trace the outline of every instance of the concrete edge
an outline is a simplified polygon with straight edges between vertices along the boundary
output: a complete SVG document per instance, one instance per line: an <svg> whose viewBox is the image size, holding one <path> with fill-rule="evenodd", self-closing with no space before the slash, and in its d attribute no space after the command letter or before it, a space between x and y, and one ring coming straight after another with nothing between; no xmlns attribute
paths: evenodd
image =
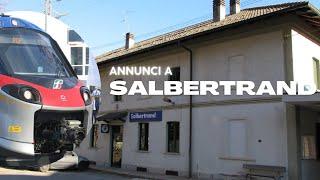
<svg viewBox="0 0 320 180"><path fill-rule="evenodd" d="M140 178L156 180L166 180L169 178L158 178L154 176L146 174L144 175L141 174L141 175L136 174L124 171L120 172L121 171L114 171L109 169L105 169L93 167L89 167L89 169L96 171L102 172L103 173L107 173L119 175L128 177L133 178Z"/></svg>

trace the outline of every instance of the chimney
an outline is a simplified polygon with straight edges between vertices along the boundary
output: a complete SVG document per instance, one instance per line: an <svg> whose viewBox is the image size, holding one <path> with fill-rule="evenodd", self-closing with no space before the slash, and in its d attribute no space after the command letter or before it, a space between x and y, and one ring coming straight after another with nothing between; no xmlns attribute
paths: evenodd
<svg viewBox="0 0 320 180"><path fill-rule="evenodd" d="M128 32L129 33L126 33L125 45L125 49L129 49L133 47L134 45L134 35L132 33Z"/></svg>
<svg viewBox="0 0 320 180"><path fill-rule="evenodd" d="M233 14L239 13L241 9L240 8L240 0L230 0L230 12L231 16Z"/></svg>
<svg viewBox="0 0 320 180"><path fill-rule="evenodd" d="M225 19L226 14L225 1L226 0L213 0L213 20L216 21L220 21L224 19Z"/></svg>

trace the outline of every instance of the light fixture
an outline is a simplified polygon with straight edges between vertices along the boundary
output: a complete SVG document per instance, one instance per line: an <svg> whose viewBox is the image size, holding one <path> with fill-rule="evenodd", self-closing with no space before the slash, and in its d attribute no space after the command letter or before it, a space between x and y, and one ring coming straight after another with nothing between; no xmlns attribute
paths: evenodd
<svg viewBox="0 0 320 180"><path fill-rule="evenodd" d="M164 96L163 101L169 103L173 105L175 105L175 101L174 103L170 98L166 97L165 98Z"/></svg>

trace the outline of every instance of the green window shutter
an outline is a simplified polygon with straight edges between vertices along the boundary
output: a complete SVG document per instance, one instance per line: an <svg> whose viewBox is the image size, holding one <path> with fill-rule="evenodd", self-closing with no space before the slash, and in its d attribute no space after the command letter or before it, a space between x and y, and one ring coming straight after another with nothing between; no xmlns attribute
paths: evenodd
<svg viewBox="0 0 320 180"><path fill-rule="evenodd" d="M315 58L313 58L313 66L314 78L314 82L316 85L317 89L320 89L320 67L319 60Z"/></svg>

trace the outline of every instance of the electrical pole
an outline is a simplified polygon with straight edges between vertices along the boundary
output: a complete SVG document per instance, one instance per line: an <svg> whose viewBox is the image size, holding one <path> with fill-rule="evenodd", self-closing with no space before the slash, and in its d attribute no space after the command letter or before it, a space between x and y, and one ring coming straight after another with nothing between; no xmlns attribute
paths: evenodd
<svg viewBox="0 0 320 180"><path fill-rule="evenodd" d="M48 21L47 23L48 19L48 15L51 15L52 7L51 0L45 0L45 9L44 7L45 11L45 30L47 33L48 25Z"/></svg>
<svg viewBox="0 0 320 180"><path fill-rule="evenodd" d="M45 0L44 6L45 20L45 29L46 33L48 29L48 16L53 16L54 12L53 14L52 0ZM54 17L58 19L64 16L68 15L68 13L63 13L65 14L59 14L56 16ZM61 0L55 0L58 2L63 1Z"/></svg>

